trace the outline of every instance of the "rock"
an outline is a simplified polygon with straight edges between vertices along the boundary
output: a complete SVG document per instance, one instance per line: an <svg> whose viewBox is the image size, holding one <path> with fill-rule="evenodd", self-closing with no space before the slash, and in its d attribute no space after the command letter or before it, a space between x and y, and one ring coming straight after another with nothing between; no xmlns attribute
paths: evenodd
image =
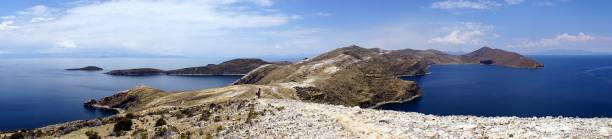
<svg viewBox="0 0 612 139"><path fill-rule="evenodd" d="M109 72L104 73L106 74L116 76L144 76L157 75L161 75L165 74L165 71L157 69L151 68L137 68L135 69L131 69L117 70L113 70Z"/></svg>
<svg viewBox="0 0 612 139"><path fill-rule="evenodd" d="M96 108L93 106L97 104L97 101L94 99L90 99L90 100L85 102L84 105L84 107L91 109Z"/></svg>
<svg viewBox="0 0 612 139"><path fill-rule="evenodd" d="M94 66L88 66L80 68L64 69L66 70L70 70L74 71L74 70L89 71L98 71L103 70L102 68Z"/></svg>
<svg viewBox="0 0 612 139"><path fill-rule="evenodd" d="M479 62L480 64L489 65L494 64L494 61L490 60L482 60Z"/></svg>

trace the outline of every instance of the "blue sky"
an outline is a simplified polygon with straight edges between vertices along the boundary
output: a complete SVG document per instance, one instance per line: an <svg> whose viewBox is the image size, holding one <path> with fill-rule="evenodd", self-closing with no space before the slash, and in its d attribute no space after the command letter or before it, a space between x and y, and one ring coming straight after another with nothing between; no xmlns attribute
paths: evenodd
<svg viewBox="0 0 612 139"><path fill-rule="evenodd" d="M612 13L612 1L602 0L579 1L575 0L448 0L416 1L394 0L379 1L369 0L170 0L115 0L111 1L99 0L25 0L23 1L2 1L0 5L0 55L19 55L29 57L56 56L159 56L214 57L251 57L275 55L305 55L314 54L353 44L365 47L377 47L387 49L437 49L445 51L459 51L468 52L484 46L488 46L526 53L543 53L554 50L577 50L607 53L612 52Z"/></svg>

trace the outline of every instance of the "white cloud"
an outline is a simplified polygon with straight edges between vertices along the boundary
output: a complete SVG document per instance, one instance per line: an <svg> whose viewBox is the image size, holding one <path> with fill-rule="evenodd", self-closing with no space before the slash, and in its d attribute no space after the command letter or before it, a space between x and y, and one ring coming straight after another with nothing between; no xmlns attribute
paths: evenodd
<svg viewBox="0 0 612 139"><path fill-rule="evenodd" d="M458 25L451 27L446 27L441 30L448 32L446 35L432 38L433 39L428 40L428 43L437 44L464 45L481 45L486 43L484 39L488 37L498 37L493 31L494 26L488 25L484 25L481 23L465 22L467 23L461 23Z"/></svg>
<svg viewBox="0 0 612 139"><path fill-rule="evenodd" d="M558 4L567 2L571 2L573 0L537 0L539 1L534 1L534 3L532 3L536 6L544 6L542 7L550 6L554 6Z"/></svg>
<svg viewBox="0 0 612 139"><path fill-rule="evenodd" d="M263 6L271 6L275 3L273 3L272 0L252 0L256 5Z"/></svg>
<svg viewBox="0 0 612 139"><path fill-rule="evenodd" d="M510 5L517 5L522 3L526 1L524 0L505 0L507 4L508 3Z"/></svg>
<svg viewBox="0 0 612 139"><path fill-rule="evenodd" d="M31 23L45 22L50 21L55 19L51 17L35 17L30 20Z"/></svg>
<svg viewBox="0 0 612 139"><path fill-rule="evenodd" d="M72 41L67 41L63 40L65 41L60 41L57 45L58 47L63 48L76 48L78 47L76 43Z"/></svg>
<svg viewBox="0 0 612 139"><path fill-rule="evenodd" d="M137 1L129 0L112 0L83 3L64 9L49 7L40 5L20 11L16 11L14 16L15 21L5 21L0 24L0 42L9 42L16 45L20 44L24 47L35 46L55 46L47 49L65 48L88 49L124 50L163 54L207 53L213 50L219 54L230 53L237 53L236 49L246 50L242 53L265 51L267 47L272 48L274 43L289 43L279 39L272 41L270 36L257 34L263 29L273 30L277 27L285 26L294 20L301 19L301 16L276 12L268 10L274 3L269 0L142 0Z"/></svg>
<svg viewBox="0 0 612 139"><path fill-rule="evenodd" d="M443 0L445 1L440 1L432 3L431 8L438 9L452 10L453 9L469 9L486 10L495 8L500 6L502 5L494 1L488 0Z"/></svg>
<svg viewBox="0 0 612 139"><path fill-rule="evenodd" d="M581 32L576 35L571 35L567 33L560 34L553 38L544 38L537 41L524 41L517 45L510 45L510 47L525 47L529 48L538 47L551 47L565 45L568 43L586 42L594 40L596 38L590 35L587 35Z"/></svg>
<svg viewBox="0 0 612 139"><path fill-rule="evenodd" d="M14 15L9 15L5 16L1 16L0 19L7 20L11 20L16 18L16 16Z"/></svg>
<svg viewBox="0 0 612 139"><path fill-rule="evenodd" d="M462 44L473 43L477 44L478 42L477 38L481 37L485 35L483 32L476 30L470 31L466 31L454 30L447 35L443 37L439 37L433 38L427 42L432 43L451 44Z"/></svg>
<svg viewBox="0 0 612 139"><path fill-rule="evenodd" d="M20 28L17 26L12 25L14 24L14 21L8 20L10 21L6 21L0 22L0 31L7 30L11 30Z"/></svg>
<svg viewBox="0 0 612 139"><path fill-rule="evenodd" d="M19 15L32 15L36 16L47 15L51 11L50 8L47 7L43 5L38 5L27 9L24 9L26 10L15 12Z"/></svg>
<svg viewBox="0 0 612 139"><path fill-rule="evenodd" d="M316 16L332 16L332 14L331 13L323 12L318 12L313 14Z"/></svg>

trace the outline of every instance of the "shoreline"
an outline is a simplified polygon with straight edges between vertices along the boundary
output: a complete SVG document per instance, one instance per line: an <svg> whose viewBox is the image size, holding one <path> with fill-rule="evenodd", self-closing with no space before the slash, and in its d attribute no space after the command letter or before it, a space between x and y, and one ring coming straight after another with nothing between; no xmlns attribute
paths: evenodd
<svg viewBox="0 0 612 139"><path fill-rule="evenodd" d="M166 74L164 75L173 76L243 76L247 74Z"/></svg>
<svg viewBox="0 0 612 139"><path fill-rule="evenodd" d="M384 110L382 109L377 109L381 106L386 104L399 103L403 103L411 101L420 97L421 97L421 94L420 93L416 95L406 99L402 100L392 101L388 101L375 104L374 106L368 107L365 109L371 109L380 110Z"/></svg>

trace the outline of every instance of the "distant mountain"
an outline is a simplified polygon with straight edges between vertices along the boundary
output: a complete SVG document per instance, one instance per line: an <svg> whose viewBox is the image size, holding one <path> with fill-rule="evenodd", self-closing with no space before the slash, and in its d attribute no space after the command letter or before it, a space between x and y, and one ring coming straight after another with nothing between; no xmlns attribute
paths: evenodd
<svg viewBox="0 0 612 139"><path fill-rule="evenodd" d="M529 55L612 55L612 53L608 52L599 52L583 50L576 50L558 49L554 49L550 50L547 50L535 52L527 53Z"/></svg>

